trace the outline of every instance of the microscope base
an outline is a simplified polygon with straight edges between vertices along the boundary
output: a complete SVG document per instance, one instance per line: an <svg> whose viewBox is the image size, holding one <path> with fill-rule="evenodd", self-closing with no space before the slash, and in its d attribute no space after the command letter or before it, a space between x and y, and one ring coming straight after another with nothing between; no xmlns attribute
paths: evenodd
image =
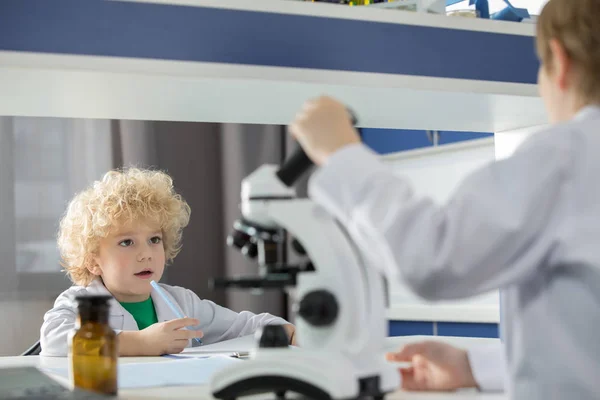
<svg viewBox="0 0 600 400"><path fill-rule="evenodd" d="M352 360L337 353L320 352L301 349L259 349L251 360L238 363L215 374L211 382L211 393L216 398L224 400L234 400L239 397L263 393L273 393L279 398L283 398L286 392L294 392L311 399L321 400L382 399L385 394L396 390L399 386L399 373L395 367L385 362L382 354L380 359L366 360L362 359Z"/></svg>

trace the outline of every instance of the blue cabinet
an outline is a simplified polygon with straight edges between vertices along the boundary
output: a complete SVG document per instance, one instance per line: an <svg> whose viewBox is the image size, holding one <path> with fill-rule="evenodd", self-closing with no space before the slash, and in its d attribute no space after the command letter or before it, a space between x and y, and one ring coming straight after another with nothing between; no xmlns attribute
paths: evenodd
<svg viewBox="0 0 600 400"><path fill-rule="evenodd" d="M439 145L447 144L459 142L463 141L479 139L493 137L493 133L475 132L467 132L445 131L439 131Z"/></svg>
<svg viewBox="0 0 600 400"><path fill-rule="evenodd" d="M362 131L362 139L364 143L379 154L384 154L421 148L432 146L432 143L429 138L426 131L418 130L405 130L383 129L364 128ZM482 138L492 137L494 133L476 132L439 131L439 139L438 144L441 145Z"/></svg>
<svg viewBox="0 0 600 400"><path fill-rule="evenodd" d="M453 336L470 337L493 338L499 338L499 333L498 324L490 323L467 323L445 322L437 322L437 336Z"/></svg>
<svg viewBox="0 0 600 400"><path fill-rule="evenodd" d="M389 336L401 336L424 335L434 335L434 323L426 321L389 321Z"/></svg>
<svg viewBox="0 0 600 400"><path fill-rule="evenodd" d="M492 323L470 323L448 322L412 321L389 321L389 336L406 336L419 335L442 336L474 337L485 338L499 338L499 328L498 324Z"/></svg>

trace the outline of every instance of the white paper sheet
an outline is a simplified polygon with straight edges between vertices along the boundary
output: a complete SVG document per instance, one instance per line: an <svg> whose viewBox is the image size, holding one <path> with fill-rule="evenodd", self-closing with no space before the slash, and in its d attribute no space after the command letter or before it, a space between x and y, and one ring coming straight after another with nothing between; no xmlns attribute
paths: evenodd
<svg viewBox="0 0 600 400"><path fill-rule="evenodd" d="M234 358L223 356L212 356L201 358L177 359L161 362L136 363L126 364L120 364L118 368L118 385L119 389L129 389L170 386L184 386L203 385L208 384L213 374L230 365L242 361ZM43 370L45 371L66 378L68 377L68 369L64 368L48 368Z"/></svg>

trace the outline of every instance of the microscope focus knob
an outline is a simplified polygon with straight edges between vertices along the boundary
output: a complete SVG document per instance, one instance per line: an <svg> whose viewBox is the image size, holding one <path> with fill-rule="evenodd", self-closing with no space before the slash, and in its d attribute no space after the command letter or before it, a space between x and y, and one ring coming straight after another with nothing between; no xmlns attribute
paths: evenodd
<svg viewBox="0 0 600 400"><path fill-rule="evenodd" d="M256 337L259 343L259 348L276 348L287 347L290 342L288 335L285 329L282 325L266 325L257 331L255 338Z"/></svg>
<svg viewBox="0 0 600 400"><path fill-rule="evenodd" d="M338 314L339 308L337 301L334 295L328 291L324 290L317 290L308 293L301 299L298 309L298 314L309 323L314 326L327 326L333 323L336 319Z"/></svg>
<svg viewBox="0 0 600 400"><path fill-rule="evenodd" d="M258 253L258 248L256 243L252 242L247 242L241 249L241 253L245 256L252 259L257 257Z"/></svg>

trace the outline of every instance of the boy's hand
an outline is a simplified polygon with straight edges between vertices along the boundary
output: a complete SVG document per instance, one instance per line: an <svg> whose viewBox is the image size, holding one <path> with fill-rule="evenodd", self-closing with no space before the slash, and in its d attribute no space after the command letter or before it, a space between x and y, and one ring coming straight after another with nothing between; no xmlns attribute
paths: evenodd
<svg viewBox="0 0 600 400"><path fill-rule="evenodd" d="M423 342L406 345L397 352L387 354L387 359L391 361L404 362L412 362L412 366L408 368L400 368L402 378L402 388L408 390L423 390L440 391L455 390L460 388L477 387L471 368L466 351L442 342L432 341Z"/></svg>
<svg viewBox="0 0 600 400"><path fill-rule="evenodd" d="M139 332L143 348L144 355L159 355L180 353L183 349L187 347L189 340L195 338L200 338L204 335L202 331L198 331L183 329L185 327L198 325L200 321L190 318L182 318L164 322L156 323Z"/></svg>
<svg viewBox="0 0 600 400"><path fill-rule="evenodd" d="M321 97L306 102L302 110L296 115L295 119L289 126L289 131L298 141L307 155L317 165L322 165L330 155L347 145L360 142L360 137L352 125L351 117L345 105L329 97Z"/></svg>
<svg viewBox="0 0 600 400"><path fill-rule="evenodd" d="M284 326L284 330L285 329L289 339L289 344L292 345L296 345L296 341L295 326L291 324L287 324L285 325Z"/></svg>

